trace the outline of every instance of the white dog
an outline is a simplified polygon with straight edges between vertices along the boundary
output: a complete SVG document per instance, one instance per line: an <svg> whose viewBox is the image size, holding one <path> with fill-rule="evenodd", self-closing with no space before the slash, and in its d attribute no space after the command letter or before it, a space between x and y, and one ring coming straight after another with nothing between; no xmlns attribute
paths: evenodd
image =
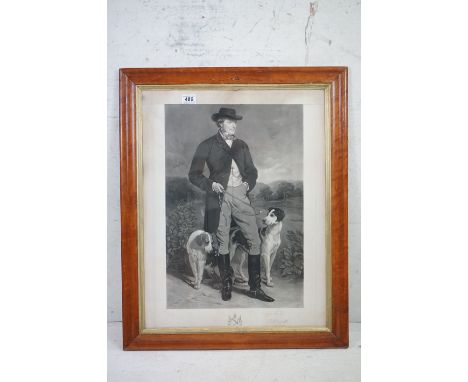
<svg viewBox="0 0 468 382"><path fill-rule="evenodd" d="M268 208L268 215L262 220L266 227L259 229L259 233L261 240L261 256L263 260L265 281L268 287L272 287L274 286L271 275L271 269L273 264L279 247L281 243L281 239L280 235L282 228L282 221L285 217L285 213L281 208ZM239 249L239 265L235 269L236 281L247 282L248 278L243 273L243 267L248 249L247 241L238 227L236 227L231 231L230 238L230 259L232 260L236 253L237 249Z"/></svg>
<svg viewBox="0 0 468 382"><path fill-rule="evenodd" d="M200 288L202 280L206 262L208 254L212 251L212 238L210 234L202 230L195 230L190 236L187 242L186 247L189 261L194 277L193 287L196 289Z"/></svg>

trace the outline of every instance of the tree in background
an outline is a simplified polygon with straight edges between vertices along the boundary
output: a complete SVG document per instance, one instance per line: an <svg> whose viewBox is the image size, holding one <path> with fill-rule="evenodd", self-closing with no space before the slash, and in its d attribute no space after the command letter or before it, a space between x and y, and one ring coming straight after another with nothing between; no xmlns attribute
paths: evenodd
<svg viewBox="0 0 468 382"><path fill-rule="evenodd" d="M303 196L303 190L302 186L295 185L294 190L292 195L295 196Z"/></svg>
<svg viewBox="0 0 468 382"><path fill-rule="evenodd" d="M294 191L295 189L293 184L288 182L280 182L278 186L276 191L276 195L278 200L285 200L289 197L294 196Z"/></svg>
<svg viewBox="0 0 468 382"><path fill-rule="evenodd" d="M267 201L272 199L273 195L273 192L270 186L264 186L266 187L262 188L258 194L258 197L263 199Z"/></svg>
<svg viewBox="0 0 468 382"><path fill-rule="evenodd" d="M198 197L197 192L194 188L190 183L187 178L177 177L172 178L166 178L166 203L171 205L175 205L179 202L188 202L192 201Z"/></svg>

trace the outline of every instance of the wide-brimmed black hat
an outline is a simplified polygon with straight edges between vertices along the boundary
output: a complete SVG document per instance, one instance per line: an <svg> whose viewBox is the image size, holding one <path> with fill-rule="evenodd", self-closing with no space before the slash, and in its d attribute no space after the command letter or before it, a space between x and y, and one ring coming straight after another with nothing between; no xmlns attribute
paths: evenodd
<svg viewBox="0 0 468 382"><path fill-rule="evenodd" d="M216 121L221 118L227 118L233 120L241 120L243 117L239 115L236 115L236 113L235 109L227 108L220 108L219 112L212 115L212 121Z"/></svg>

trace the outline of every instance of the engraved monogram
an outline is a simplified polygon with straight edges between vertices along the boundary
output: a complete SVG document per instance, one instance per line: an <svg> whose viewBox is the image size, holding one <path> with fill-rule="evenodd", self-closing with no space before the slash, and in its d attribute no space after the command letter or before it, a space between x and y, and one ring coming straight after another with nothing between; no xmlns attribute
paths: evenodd
<svg viewBox="0 0 468 382"><path fill-rule="evenodd" d="M241 315L237 316L237 314L233 314L228 317L228 326L242 326L242 320Z"/></svg>

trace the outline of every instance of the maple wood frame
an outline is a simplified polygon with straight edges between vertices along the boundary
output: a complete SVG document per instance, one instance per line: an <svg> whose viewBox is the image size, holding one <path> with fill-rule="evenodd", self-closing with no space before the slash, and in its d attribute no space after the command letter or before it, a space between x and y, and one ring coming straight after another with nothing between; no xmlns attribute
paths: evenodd
<svg viewBox="0 0 468 382"><path fill-rule="evenodd" d="M349 339L348 306L348 248L347 173L347 67L251 67L233 68L144 68L120 69L120 168L121 200L121 238L123 349L130 350L212 349L279 348L323 348L348 347ZM329 197L328 209L329 223L328 231L330 256L328 278L329 291L328 322L326 330L305 330L254 331L179 333L145 333L141 330L139 248L140 229L138 214L138 130L137 105L141 87L151 85L185 85L189 86L198 85L208 86L213 85L272 85L280 88L288 85L325 88L329 106L326 110L330 128L328 153L329 163L329 182L326 186Z"/></svg>

